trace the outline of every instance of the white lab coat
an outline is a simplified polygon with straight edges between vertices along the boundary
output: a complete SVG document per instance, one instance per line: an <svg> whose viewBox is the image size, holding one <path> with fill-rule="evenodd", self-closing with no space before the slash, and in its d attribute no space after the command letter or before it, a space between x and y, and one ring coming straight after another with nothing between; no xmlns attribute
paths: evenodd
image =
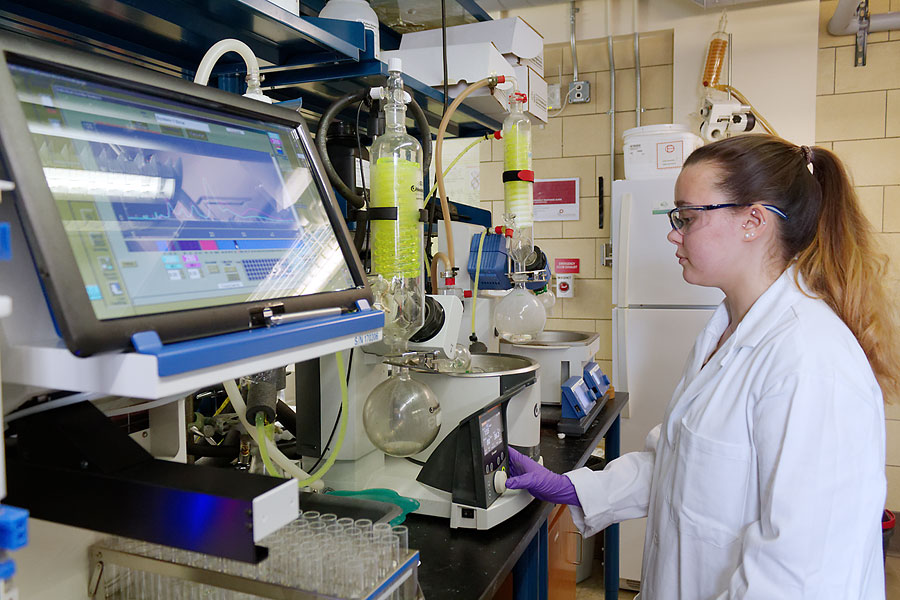
<svg viewBox="0 0 900 600"><path fill-rule="evenodd" d="M588 536L618 521L647 516L641 600L781 599L828 600L884 599L881 522L886 493L884 415L881 391L864 354L851 332L824 302L807 297L797 288L790 268L755 302L734 333L703 366L729 322L722 304L698 337L662 423L647 438L648 451L625 454L598 473L584 468L569 473L583 509L571 508L575 524Z"/></svg>

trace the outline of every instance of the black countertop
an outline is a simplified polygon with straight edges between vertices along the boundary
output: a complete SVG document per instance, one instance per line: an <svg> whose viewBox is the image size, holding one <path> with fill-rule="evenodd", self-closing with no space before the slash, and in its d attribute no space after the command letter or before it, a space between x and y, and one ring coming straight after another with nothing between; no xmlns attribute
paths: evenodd
<svg viewBox="0 0 900 600"><path fill-rule="evenodd" d="M410 513L405 522L409 530L409 546L420 551L421 563L418 574L420 584L426 600L459 599L491 599L553 509L553 504L535 500L513 517L489 530L451 529L447 519ZM583 436L558 439L555 424L559 418L560 408L546 405L542 406L541 451L546 466L555 472L563 472L584 466L592 451L607 432L627 402L627 394L620 392L606 404L595 421Z"/></svg>

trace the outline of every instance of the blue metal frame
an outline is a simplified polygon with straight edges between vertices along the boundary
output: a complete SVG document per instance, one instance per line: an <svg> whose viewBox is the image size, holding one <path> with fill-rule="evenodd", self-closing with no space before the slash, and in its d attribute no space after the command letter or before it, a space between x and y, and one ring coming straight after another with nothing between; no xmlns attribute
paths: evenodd
<svg viewBox="0 0 900 600"><path fill-rule="evenodd" d="M604 531L604 588L606 600L617 600L619 590L619 524L614 524L607 527ZM620 456L621 417L617 417L605 436L606 441L605 448L607 462L614 460Z"/></svg>
<svg viewBox="0 0 900 600"><path fill-rule="evenodd" d="M475 17L479 21L487 21L492 20L489 14L480 7L475 0L456 0L457 3Z"/></svg>
<svg viewBox="0 0 900 600"><path fill-rule="evenodd" d="M305 97L305 113L315 114L351 88L383 83L376 80L387 74L387 66L375 59L371 34L365 34L362 24L308 16L312 8L324 6L323 0L303 0L303 16L297 16L267 0L46 0L37 4L24 0L6 0L0 8L0 27L58 41L185 78L192 77L204 52L220 38L235 37L247 43L258 57L277 66L265 70L264 89L294 87L298 89L275 94L276 99L288 99L291 94L301 94ZM460 106L448 128L448 135L475 135L500 128L500 122L466 106ZM442 113L444 97L441 92L406 76L406 83L436 129ZM226 78L245 69L241 63L227 59L213 71L215 75ZM473 0L458 0L460 5L481 21L490 18ZM399 37L389 27L381 26L382 48L399 45ZM338 83L325 93L302 84L331 81ZM229 91L242 89L244 81L227 81L220 85Z"/></svg>
<svg viewBox="0 0 900 600"><path fill-rule="evenodd" d="M518 600L546 600L548 596L549 563L548 554L548 522L545 520L513 568L513 599Z"/></svg>
<svg viewBox="0 0 900 600"><path fill-rule="evenodd" d="M156 356L158 361L158 373L161 377L173 375L261 355L290 349L379 329L384 326L384 313L378 310L366 308L357 312L249 330L163 345L155 331L138 332L132 336L132 342L137 352ZM371 340L359 340L363 343Z"/></svg>
<svg viewBox="0 0 900 600"><path fill-rule="evenodd" d="M292 64L260 69L264 75L263 88L268 89L294 86L306 83L329 81L341 81L349 78L366 79L373 79L372 85L382 85L383 81L374 81L375 78L388 77L388 65L378 60L370 59L357 62L314 67L296 68L301 65ZM444 97L443 93L409 76L404 74L403 79L406 86L413 90L413 96L420 105L427 105L428 100L442 105ZM500 130L502 123L464 105L457 107L457 113L485 128L492 130ZM362 29L362 24L353 23L347 25L355 25ZM324 21L335 22L324 18Z"/></svg>

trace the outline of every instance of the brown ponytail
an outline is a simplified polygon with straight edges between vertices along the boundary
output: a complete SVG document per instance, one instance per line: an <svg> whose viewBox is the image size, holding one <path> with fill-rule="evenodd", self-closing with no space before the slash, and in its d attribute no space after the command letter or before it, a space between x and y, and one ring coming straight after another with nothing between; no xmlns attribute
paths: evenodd
<svg viewBox="0 0 900 600"><path fill-rule="evenodd" d="M796 146L784 140L768 135L746 135L727 139L701 147L689 156L684 166L709 161L718 166L721 178L717 186L737 204L774 204L788 215L788 219L780 222L779 231L785 264L796 258L797 271L811 291L830 306L854 334L868 358L886 399L890 402L900 394L900 349L895 338L896 320L893 300L885 284L888 258L878 250L869 222L863 214L845 168L837 156L825 148Z"/></svg>

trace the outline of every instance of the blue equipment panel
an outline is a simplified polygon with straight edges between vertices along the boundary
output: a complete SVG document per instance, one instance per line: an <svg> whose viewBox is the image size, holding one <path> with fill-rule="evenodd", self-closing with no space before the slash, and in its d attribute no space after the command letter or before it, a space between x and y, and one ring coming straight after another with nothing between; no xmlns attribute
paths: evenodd
<svg viewBox="0 0 900 600"><path fill-rule="evenodd" d="M596 362L591 361L586 364L583 370L583 377L595 400L598 400L604 396L610 387L610 380L602 371Z"/></svg>
<svg viewBox="0 0 900 600"><path fill-rule="evenodd" d="M484 238L481 261L481 268L478 277L478 290L506 290L513 288L513 283L510 279L508 274L510 262L506 245L506 236L489 232ZM474 282L476 275L476 264L481 234L476 234L471 237L467 267L467 271ZM546 281L542 282L535 281L526 283L526 287L534 291L543 288L550 280L551 274L549 264L544 270L546 274Z"/></svg>
<svg viewBox="0 0 900 600"><path fill-rule="evenodd" d="M596 403L588 386L583 378L578 376L573 376L561 385L562 399L562 413L561 415L563 419L580 419L584 417L589 413Z"/></svg>
<svg viewBox="0 0 900 600"><path fill-rule="evenodd" d="M10 224L7 222L0 222L0 260L4 261L8 261L12 259L12 247L10 230L11 232Z"/></svg>

